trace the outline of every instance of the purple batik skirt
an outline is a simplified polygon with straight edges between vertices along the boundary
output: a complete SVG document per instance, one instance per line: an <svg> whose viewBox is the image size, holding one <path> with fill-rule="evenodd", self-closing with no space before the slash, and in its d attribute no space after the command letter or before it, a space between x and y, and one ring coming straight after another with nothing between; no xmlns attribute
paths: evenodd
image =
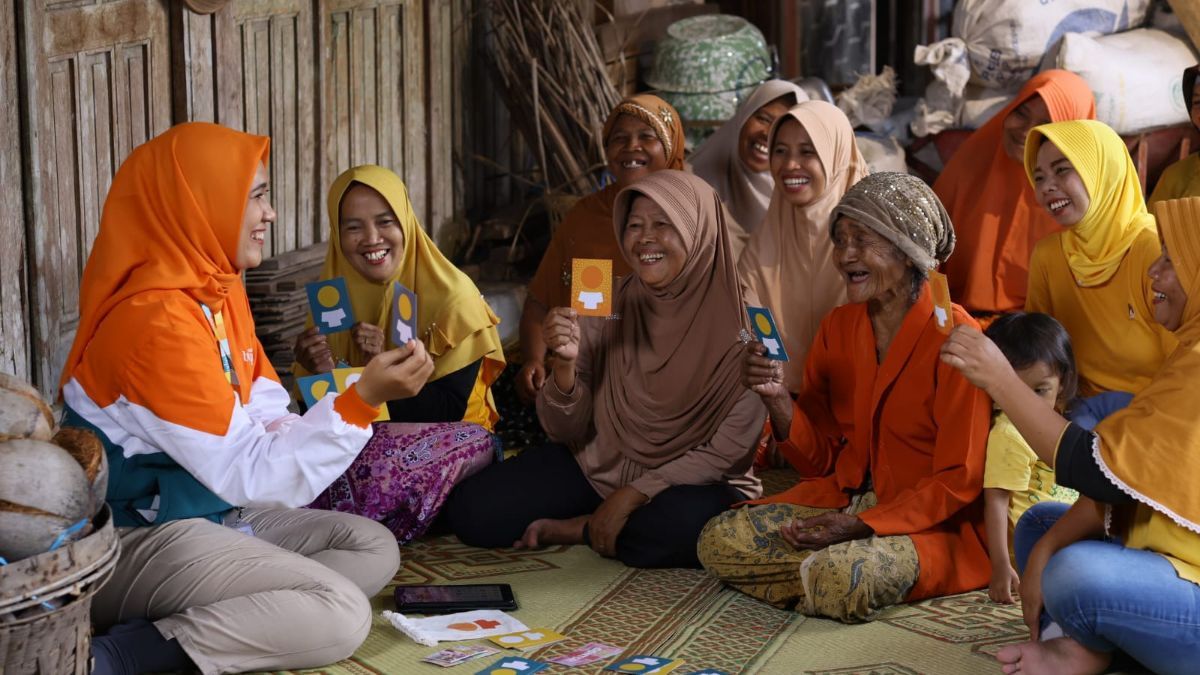
<svg viewBox="0 0 1200 675"><path fill-rule="evenodd" d="M394 533L399 543L403 544L423 534L433 521L454 486L492 462L495 455L493 436L481 426L464 422L446 423L375 423L372 437L345 473L334 481L309 507L357 514L382 523Z"/></svg>

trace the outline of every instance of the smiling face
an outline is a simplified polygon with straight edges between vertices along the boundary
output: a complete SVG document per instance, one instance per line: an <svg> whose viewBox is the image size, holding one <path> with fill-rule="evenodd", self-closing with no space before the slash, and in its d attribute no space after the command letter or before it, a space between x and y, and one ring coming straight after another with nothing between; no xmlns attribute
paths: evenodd
<svg viewBox="0 0 1200 675"><path fill-rule="evenodd" d="M886 302L897 296L907 297L911 290L911 285L909 269L913 264L900 250L874 231L843 215L837 221L833 231L834 259L846 282L849 303L860 303L873 301Z"/></svg>
<svg viewBox="0 0 1200 675"><path fill-rule="evenodd" d="M375 283L385 283L393 277L404 255L404 236L400 223L387 200L377 191L367 185L355 184L344 193L339 209L339 241L343 256L362 277Z"/></svg>
<svg viewBox="0 0 1200 675"><path fill-rule="evenodd" d="M605 142L605 149L608 168L615 178L618 188L622 188L653 172L667 168L667 159L662 142L651 126L639 118L628 114L620 114Z"/></svg>
<svg viewBox="0 0 1200 675"><path fill-rule="evenodd" d="M806 206L817 200L825 192L826 174L811 138L806 129L793 117L781 123L775 135L770 162L771 172L786 201L796 207Z"/></svg>
<svg viewBox="0 0 1200 675"><path fill-rule="evenodd" d="M769 132L776 119L785 114L789 108L788 97L784 96L771 101L756 110L744 124L739 132L738 145L739 157L745 167L751 172L760 173L770 170Z"/></svg>
<svg viewBox="0 0 1200 675"><path fill-rule="evenodd" d="M1059 400L1062 393L1062 384L1060 375L1047 363L1039 361L1029 366L1015 370L1018 377L1043 400L1052 407L1056 407L1063 402Z"/></svg>
<svg viewBox="0 0 1200 675"><path fill-rule="evenodd" d="M269 201L269 187L267 170L260 161L252 181L247 204L244 213L234 265L237 271L255 268L262 263L266 231L276 218L276 213Z"/></svg>
<svg viewBox="0 0 1200 675"><path fill-rule="evenodd" d="M622 248L640 280L652 289L662 289L676 279L684 266L687 254L681 234L670 220L667 214L656 202L645 196L640 195L634 198L622 232Z"/></svg>
<svg viewBox="0 0 1200 675"><path fill-rule="evenodd" d="M1003 121L1003 134L1002 141L1004 151L1010 158L1019 163L1024 163L1024 147L1029 130L1037 126L1049 123L1053 121L1044 99L1037 93L1010 113Z"/></svg>
<svg viewBox="0 0 1200 675"><path fill-rule="evenodd" d="M1051 215L1058 224L1064 227L1071 227L1080 222L1087 213L1090 203L1090 198L1080 175L1058 147L1048 140L1043 142L1038 151L1037 162L1033 175L1033 186L1038 201Z"/></svg>
<svg viewBox="0 0 1200 675"><path fill-rule="evenodd" d="M1151 289L1155 320L1169 331L1177 331L1181 325L1188 297L1179 280L1168 252L1164 243L1161 256L1149 267L1148 274L1152 280Z"/></svg>

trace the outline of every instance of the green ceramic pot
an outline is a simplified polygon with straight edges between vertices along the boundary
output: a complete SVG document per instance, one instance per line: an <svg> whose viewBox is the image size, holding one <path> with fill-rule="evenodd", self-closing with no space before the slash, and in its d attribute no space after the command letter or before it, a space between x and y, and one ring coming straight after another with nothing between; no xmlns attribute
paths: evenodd
<svg viewBox="0 0 1200 675"><path fill-rule="evenodd" d="M740 17L716 14L692 17L675 22L668 27L666 36L656 47L654 66L646 82L676 108L684 121L718 123L732 117L739 103L759 84L771 76L771 58L764 36L756 27ZM711 133L714 127L688 127L688 148L693 147Z"/></svg>

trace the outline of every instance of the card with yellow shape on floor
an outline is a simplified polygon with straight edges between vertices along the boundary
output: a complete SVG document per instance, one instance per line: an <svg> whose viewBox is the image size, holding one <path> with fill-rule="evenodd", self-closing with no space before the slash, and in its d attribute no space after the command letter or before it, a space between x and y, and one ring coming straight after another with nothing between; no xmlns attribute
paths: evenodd
<svg viewBox="0 0 1200 675"><path fill-rule="evenodd" d="M322 373L298 378L297 385L307 407L311 408L326 395L337 392L335 380L332 373Z"/></svg>
<svg viewBox="0 0 1200 675"><path fill-rule="evenodd" d="M571 306L580 316L610 316L612 312L612 293L613 281L611 260L576 258L572 260L572 271Z"/></svg>
<svg viewBox="0 0 1200 675"><path fill-rule="evenodd" d="M332 372L337 391L341 393L345 391L360 378L364 369L360 368L335 368ZM384 422L390 419L388 408L386 404L384 404L378 417L372 421L379 422Z"/></svg>
<svg viewBox="0 0 1200 675"><path fill-rule="evenodd" d="M566 638L563 634L547 628L532 628L528 630L492 637L488 639L499 646L512 649L525 649L560 641Z"/></svg>
<svg viewBox="0 0 1200 675"><path fill-rule="evenodd" d="M954 326L953 313L948 285L947 277L936 270L930 270L929 275L929 281L934 307L933 311L936 326L943 334L949 334Z"/></svg>
<svg viewBox="0 0 1200 675"><path fill-rule="evenodd" d="M417 338L417 295L399 282L395 282L393 286L393 294L391 314L391 341L393 347L400 347L404 345L410 340Z"/></svg>

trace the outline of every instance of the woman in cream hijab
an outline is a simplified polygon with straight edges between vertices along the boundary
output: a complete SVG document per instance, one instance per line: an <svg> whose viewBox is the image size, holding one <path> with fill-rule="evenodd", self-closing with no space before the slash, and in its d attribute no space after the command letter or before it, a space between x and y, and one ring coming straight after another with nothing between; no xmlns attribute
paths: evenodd
<svg viewBox="0 0 1200 675"><path fill-rule="evenodd" d="M773 190L773 179L770 172L769 133L776 120L786 114L787 110L799 103L808 100L807 94L798 86L790 82L772 79L758 86L738 109L733 118L721 126L689 159L694 173L705 180L715 189L738 224L748 233L752 233L764 219Z"/></svg>
<svg viewBox="0 0 1200 675"><path fill-rule="evenodd" d="M800 391L806 356L821 320L830 310L846 301L845 283L834 262L832 241L828 235L831 212L848 189L869 173L867 165L856 144L852 127L845 115L837 107L819 100L800 103L775 122L770 134L771 170L775 185L764 222L752 236L738 264L740 276L773 314L790 360L785 365L785 384L792 393Z"/></svg>

